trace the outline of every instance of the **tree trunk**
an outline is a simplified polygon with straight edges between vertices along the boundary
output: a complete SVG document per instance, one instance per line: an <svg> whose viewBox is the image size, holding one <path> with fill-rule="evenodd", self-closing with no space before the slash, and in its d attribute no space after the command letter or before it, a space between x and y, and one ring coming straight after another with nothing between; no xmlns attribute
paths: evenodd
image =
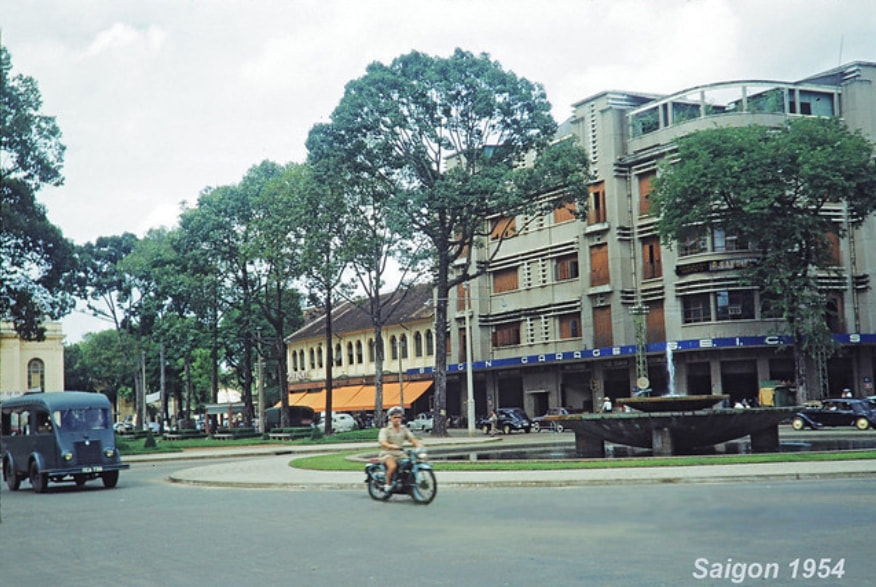
<svg viewBox="0 0 876 587"><path fill-rule="evenodd" d="M435 343L434 390L435 413L433 417L432 437L444 437L448 436L446 421L447 409L446 402L447 370L447 341L448 327L447 322L449 261L445 253L441 253L438 263L436 282L435 318Z"/></svg>

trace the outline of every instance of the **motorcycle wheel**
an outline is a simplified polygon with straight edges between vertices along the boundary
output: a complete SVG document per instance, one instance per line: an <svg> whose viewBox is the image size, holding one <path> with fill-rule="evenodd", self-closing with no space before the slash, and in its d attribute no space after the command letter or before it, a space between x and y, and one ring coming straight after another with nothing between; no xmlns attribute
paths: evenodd
<svg viewBox="0 0 876 587"><path fill-rule="evenodd" d="M412 498L418 503L426 505L433 501L437 493L437 482L434 473L431 469L422 469L415 472L411 492Z"/></svg>
<svg viewBox="0 0 876 587"><path fill-rule="evenodd" d="M390 497L391 493L384 490L384 480L376 475L369 477L367 484L368 495L374 500L383 501L387 500Z"/></svg>

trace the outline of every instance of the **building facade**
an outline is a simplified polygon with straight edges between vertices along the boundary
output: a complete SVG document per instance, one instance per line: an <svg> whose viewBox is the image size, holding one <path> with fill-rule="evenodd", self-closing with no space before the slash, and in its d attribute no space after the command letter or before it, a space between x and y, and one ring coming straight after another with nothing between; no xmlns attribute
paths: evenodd
<svg viewBox="0 0 876 587"><path fill-rule="evenodd" d="M762 313L758 292L741 287L737 271L755 257L744 242L718 231L668 249L661 246L647 200L659 161L672 152L677 137L715 126L777 125L796 116L841 116L849 127L876 141L876 63L855 62L793 82L753 80L715 83L667 95L606 91L573 104L573 116L560 126L560 136L574 134L587 151L594 175L586 217L579 218L571 209L559 209L546 216L493 219L493 236L480 252L482 262L490 259L488 272L453 293L449 302L448 415L465 414L470 367L476 414L485 414L489 406L523 407L530 415L541 415L556 406L595 412L604 397L620 398L647 387L657 393L728 394L734 400L756 398L764 381L793 381L794 362L777 320ZM872 218L835 244L836 267L818 278L838 316L831 327L844 352L827 363L825 394L835 395L848 386L858 395L872 395L876 349L876 303L871 284L876 267L876 219ZM291 388L324 379L319 360L322 343L313 323L289 339ZM337 320L336 377L369 377L369 327L346 328ZM406 377L429 377L432 356L410 352L402 367ZM386 327L387 337L432 334L431 312L411 330L410 324ZM837 224L848 221L841 206L826 211ZM472 365L466 361L467 341L472 340Z"/></svg>
<svg viewBox="0 0 876 587"><path fill-rule="evenodd" d="M392 317L382 331L384 358L382 367L384 408L402 404L415 411L425 411L431 407L431 376L425 372L434 365L435 350L433 297L430 286L419 285L402 294L395 295L383 312ZM332 411L373 412L375 403L376 341L371 319L364 307L349 302L337 305L332 315L333 346L332 350L333 374ZM320 411L325 410L325 380L327 356L325 339L326 323L324 313L314 312L305 325L287 338L287 359L289 379L290 405L306 405Z"/></svg>
<svg viewBox="0 0 876 587"><path fill-rule="evenodd" d="M11 323L1 322L0 327L0 400L29 391L64 391L64 356L63 341L64 337L60 323L46 323L46 336L44 341L24 341L16 333Z"/></svg>
<svg viewBox="0 0 876 587"><path fill-rule="evenodd" d="M876 137L876 64L856 62L794 82L744 81L715 83L665 96L614 91L603 92L574 104L573 116L560 127L563 133L575 135L587 150L596 180L591 186L586 218L579 219L562 209L546 217L494 219L511 238L492 239L483 259L500 247L486 274L471 284L470 320L473 325L473 374L477 412L484 413L488 405L519 406L536 416L557 405L590 412L598 408L602 397L625 397L645 387L657 393L728 394L734 400L756 398L763 381L793 381L794 361L776 320L762 314L757 292L740 287L737 270L754 258L744 242L719 231L666 250L655 230L656 218L649 213L648 193L659 161L672 152L674 139L694 131L717 126L777 125L794 116L838 116L873 142ZM876 267L876 219L872 218L835 245L836 267L818 278L838 314L832 329L844 352L828 362L824 379L830 396L850 387L858 395L872 395L876 344L876 303L871 284ZM452 397L464 397L466 289L459 288L451 315L451 337L458 356L451 357ZM826 210L837 224L848 221L842 206Z"/></svg>

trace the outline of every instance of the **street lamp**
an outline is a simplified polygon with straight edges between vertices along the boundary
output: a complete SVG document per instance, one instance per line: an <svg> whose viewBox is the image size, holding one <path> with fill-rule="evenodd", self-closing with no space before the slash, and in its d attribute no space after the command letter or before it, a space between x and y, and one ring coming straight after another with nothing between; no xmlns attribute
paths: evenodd
<svg viewBox="0 0 876 587"><path fill-rule="evenodd" d="M471 300L469 284L467 282L462 285L466 293L466 306L465 319L466 341L466 375L467 397L467 426L469 435L474 437L475 423L475 409L472 358L472 353L473 339L471 323Z"/></svg>

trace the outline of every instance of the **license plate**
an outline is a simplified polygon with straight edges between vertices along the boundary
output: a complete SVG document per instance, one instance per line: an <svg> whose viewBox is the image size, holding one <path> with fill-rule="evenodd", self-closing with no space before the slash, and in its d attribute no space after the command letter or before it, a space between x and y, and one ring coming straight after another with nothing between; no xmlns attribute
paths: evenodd
<svg viewBox="0 0 876 587"><path fill-rule="evenodd" d="M85 473L102 472L104 467L100 466L94 466L92 467L83 467L81 472Z"/></svg>

